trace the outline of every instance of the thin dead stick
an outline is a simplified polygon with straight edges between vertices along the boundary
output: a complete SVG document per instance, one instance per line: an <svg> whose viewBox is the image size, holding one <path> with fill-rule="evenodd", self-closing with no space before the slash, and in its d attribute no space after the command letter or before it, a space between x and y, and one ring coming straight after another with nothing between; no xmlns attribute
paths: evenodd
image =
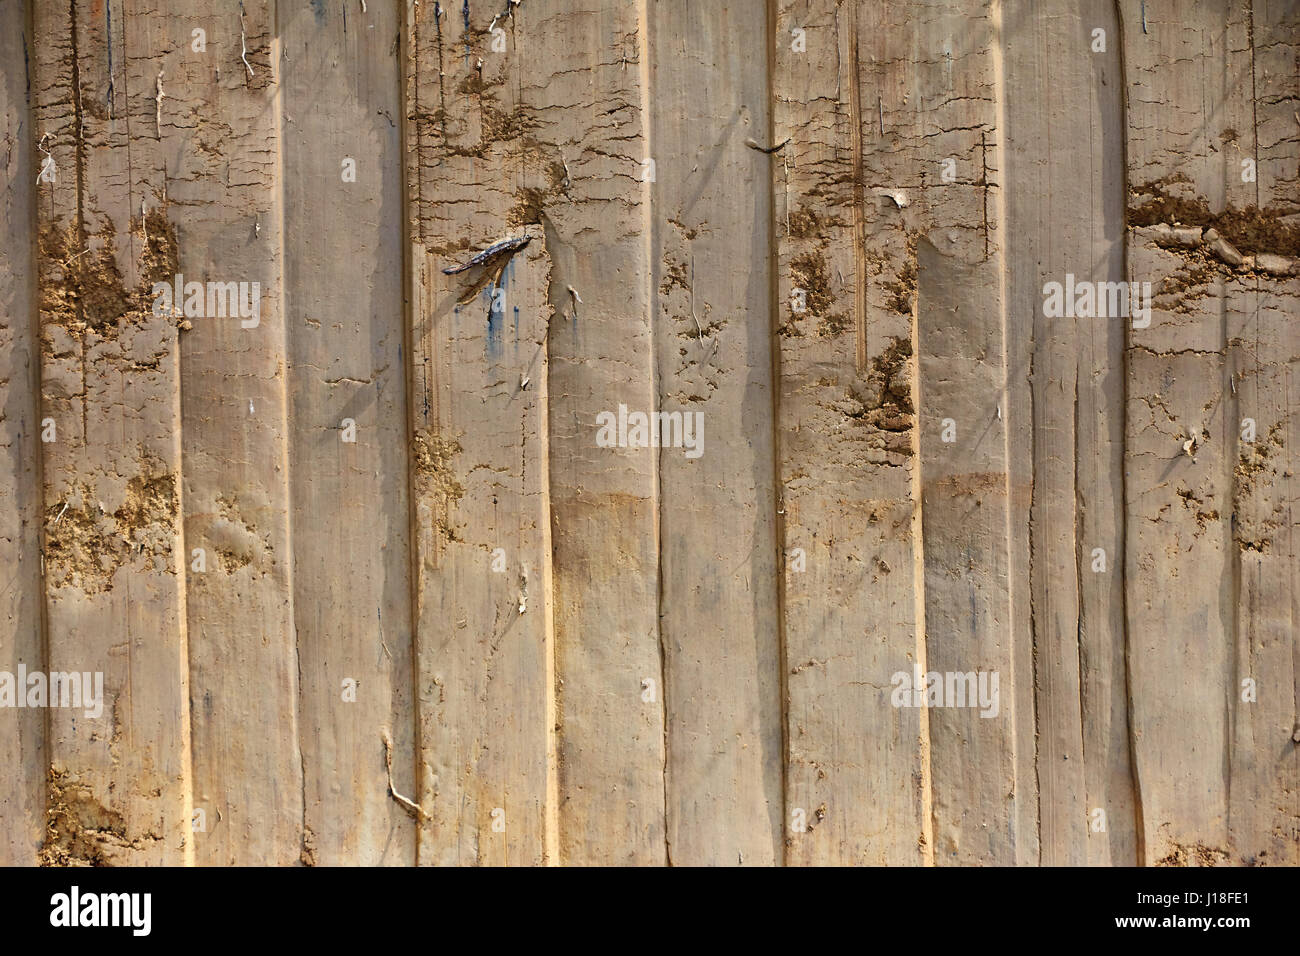
<svg viewBox="0 0 1300 956"><path fill-rule="evenodd" d="M532 239L526 235L521 237L505 239L492 244L486 249L472 257L469 261L462 265L443 269L443 273L449 275L455 275L487 262L504 253L517 251L527 245Z"/></svg>
<svg viewBox="0 0 1300 956"><path fill-rule="evenodd" d="M388 733L385 731L382 735L385 751L385 756L388 778L388 788L391 796L418 820L428 819L427 815L418 804L397 792L394 786L392 776L391 743Z"/></svg>
<svg viewBox="0 0 1300 956"><path fill-rule="evenodd" d="M250 78L254 77L254 72L246 57L247 52L245 27L244 22L244 8L241 0L240 7L241 39L241 58L249 73Z"/></svg>
<svg viewBox="0 0 1300 956"><path fill-rule="evenodd" d="M562 163L564 170L564 178L562 185L566 195L571 184L571 175L563 149L560 151Z"/></svg>
<svg viewBox="0 0 1300 956"><path fill-rule="evenodd" d="M163 88L163 81L164 73L161 69L158 73L156 81L156 135L159 140L161 139L161 103L165 96Z"/></svg>
<svg viewBox="0 0 1300 956"><path fill-rule="evenodd" d="M38 174L37 181L38 186L43 181L53 182L53 173L56 168L53 159L52 155L44 146L45 141L49 134L47 133L42 135L38 148L45 154L46 158L41 170ZM51 177L47 179L47 172Z"/></svg>
<svg viewBox="0 0 1300 956"><path fill-rule="evenodd" d="M697 327L697 336L702 346L706 340L702 328L695 310L694 301L694 282L695 278L694 265L694 258L692 253L691 259L690 284L690 307L691 315ZM716 340L714 344L716 350Z"/></svg>
<svg viewBox="0 0 1300 956"><path fill-rule="evenodd" d="M784 174L785 212L785 221L787 237L790 235L790 212L789 189L789 157L787 153L783 158Z"/></svg>
<svg viewBox="0 0 1300 956"><path fill-rule="evenodd" d="M495 27L498 20L504 17L513 18L513 8L522 4L523 0L507 0L506 12L496 14L493 18L489 26L488 32L491 33Z"/></svg>

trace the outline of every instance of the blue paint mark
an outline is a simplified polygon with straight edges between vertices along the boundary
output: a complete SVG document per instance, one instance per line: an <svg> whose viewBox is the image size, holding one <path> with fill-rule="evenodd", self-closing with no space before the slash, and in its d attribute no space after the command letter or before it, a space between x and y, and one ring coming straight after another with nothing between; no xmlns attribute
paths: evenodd
<svg viewBox="0 0 1300 956"><path fill-rule="evenodd" d="M488 290L488 319L487 352L489 357L493 359L499 358L501 354L501 328L502 322L501 313L494 309L496 288L493 283Z"/></svg>
<svg viewBox="0 0 1300 956"><path fill-rule="evenodd" d="M324 0L311 0L312 9L318 24L323 22L325 15L325 5Z"/></svg>
<svg viewBox="0 0 1300 956"><path fill-rule="evenodd" d="M463 14L466 63L470 55L470 30L471 32L469 0L464 0L463 5Z"/></svg>

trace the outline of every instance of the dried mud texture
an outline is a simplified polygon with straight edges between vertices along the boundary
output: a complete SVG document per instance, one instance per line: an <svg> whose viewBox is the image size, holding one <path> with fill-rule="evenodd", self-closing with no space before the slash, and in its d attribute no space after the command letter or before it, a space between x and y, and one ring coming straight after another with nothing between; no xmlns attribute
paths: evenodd
<svg viewBox="0 0 1300 956"><path fill-rule="evenodd" d="M1248 254L1264 253L1295 258L1300 257L1300 205L1272 206L1261 209L1253 205L1238 209L1230 205L1217 212L1212 211L1207 199L1192 192L1186 176L1167 181L1146 183L1133 188L1127 218L1129 226L1140 227L1160 224L1216 230L1240 252Z"/></svg>
<svg viewBox="0 0 1300 956"><path fill-rule="evenodd" d="M115 339L124 323L137 322L152 311L154 300L152 289L155 282L170 282L179 270L176 231L164 210L151 210L141 219L138 231L141 249L137 264L139 280L131 290L126 288L118 264L119 254L112 224L107 220L99 232L82 243L77 225L52 222L43 225L39 241L41 305L44 323L56 326L73 339L84 344L88 332L100 339ZM47 348L53 347L47 331Z"/></svg>
<svg viewBox="0 0 1300 956"><path fill-rule="evenodd" d="M1154 865L1160 867L1211 867L1223 865L1228 861L1229 855L1226 851L1206 846L1201 843L1191 846L1175 845L1168 855L1157 861Z"/></svg>
<svg viewBox="0 0 1300 956"><path fill-rule="evenodd" d="M435 526L444 539L449 541L458 540L455 528L454 513L455 506L465 494L465 487L457 477L456 460L462 449L458 442L435 433L421 432L413 437L412 452L413 492L416 502L429 503L436 510Z"/></svg>
<svg viewBox="0 0 1300 956"><path fill-rule="evenodd" d="M87 595L112 590L116 571L124 566L136 570L162 570L174 572L172 557L177 530L178 500L174 476L147 472L128 480L119 505L110 512L91 485L81 484L67 495L62 506L52 505L46 510L45 535L45 556L47 564L47 582L50 587L77 587Z"/></svg>
<svg viewBox="0 0 1300 956"><path fill-rule="evenodd" d="M127 860L146 843L155 842L161 838L156 832L134 839L128 838L127 825L122 815L104 806L90 787L78 781L75 774L50 767L48 778L49 798L45 839L40 854L40 865L58 867L94 867L120 865Z"/></svg>
<svg viewBox="0 0 1300 956"><path fill-rule="evenodd" d="M1300 732L1297 728L1300 201L1296 5L1226 0L1184 5L1032 0L777 0L752 8L676 0L241 4L0 3L0 219L15 242L0 263L0 564L15 572L0 596L0 667L103 672L105 724L65 708L0 715L0 865L877 865L1224 866L1300 864ZM153 286L181 273L188 281L259 282L261 322L154 314ZM1150 288L1149 320L1048 316L1047 285L1067 280ZM894 684L925 673L999 676L997 709L900 701ZM607 419L660 413L665 443L608 442Z"/></svg>
<svg viewBox="0 0 1300 956"><path fill-rule="evenodd" d="M806 318L819 319L815 326L815 333L819 336L836 336L850 327L848 313L842 310L832 311L836 301L832 292L828 265L821 251L809 251L796 256L790 262L791 281L793 285L790 306L790 317L787 324L788 334L803 335L801 322ZM798 296L795 290L803 291L803 297ZM796 307L796 300L801 300Z"/></svg>

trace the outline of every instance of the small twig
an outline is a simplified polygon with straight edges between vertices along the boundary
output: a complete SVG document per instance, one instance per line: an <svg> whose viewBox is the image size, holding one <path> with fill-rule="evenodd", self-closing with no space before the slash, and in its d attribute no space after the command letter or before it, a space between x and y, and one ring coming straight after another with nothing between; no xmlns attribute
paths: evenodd
<svg viewBox="0 0 1300 956"><path fill-rule="evenodd" d="M507 5L506 9L503 13L499 13L494 16L489 26L488 33L490 34L495 27L498 20L504 17L508 17L513 18L513 8L521 4L524 0L507 0Z"/></svg>
<svg viewBox="0 0 1300 956"><path fill-rule="evenodd" d="M443 273L449 275L455 275L487 262L504 253L517 251L527 245L531 240L530 236L526 236L506 239L494 243L462 265L443 269Z"/></svg>
<svg viewBox="0 0 1300 956"><path fill-rule="evenodd" d="M53 182L53 175L47 180L45 179L47 172L52 173L56 169L52 155L44 146L45 141L49 134L45 133L38 144L38 148L46 154L46 160L43 164L36 181L38 186L43 180Z"/></svg>
<svg viewBox="0 0 1300 956"><path fill-rule="evenodd" d="M692 253L691 259L690 276L690 307L691 315L697 327L697 336L702 346L706 340L694 306L694 282L695 278L694 265L694 258ZM716 339L713 340L714 351L716 352L718 343ZM701 358L704 359L703 353L701 353Z"/></svg>
<svg viewBox="0 0 1300 956"><path fill-rule="evenodd" d="M767 147L763 146L751 138L745 139L745 144L749 147L765 154L773 154L780 150L791 141L789 136L783 141L775 146Z"/></svg>
<svg viewBox="0 0 1300 956"><path fill-rule="evenodd" d="M156 135L159 140L161 139L161 103L165 95L162 83L164 75L163 71L159 70L156 81Z"/></svg>
<svg viewBox="0 0 1300 956"><path fill-rule="evenodd" d="M57 525L61 519L68 509L70 502L65 502L64 506L59 515L53 523Z"/></svg>
<svg viewBox="0 0 1300 956"><path fill-rule="evenodd" d="M785 210L785 221L787 238L791 234L790 222L789 179L789 157L787 153L783 158L784 176Z"/></svg>
<svg viewBox="0 0 1300 956"><path fill-rule="evenodd" d="M565 175L562 184L563 190L567 195L571 182L571 175L563 149L561 149L560 152Z"/></svg>
<svg viewBox="0 0 1300 956"><path fill-rule="evenodd" d="M418 804L397 792L393 784L392 773L391 744L388 733L385 731L382 735L385 751L385 756L388 778L388 788L391 796L418 820L425 820L429 817Z"/></svg>
<svg viewBox="0 0 1300 956"><path fill-rule="evenodd" d="M250 79L254 76L254 72L246 57L247 52L246 41L246 36L244 20L244 7L241 0L240 7L241 39L241 59L248 70Z"/></svg>

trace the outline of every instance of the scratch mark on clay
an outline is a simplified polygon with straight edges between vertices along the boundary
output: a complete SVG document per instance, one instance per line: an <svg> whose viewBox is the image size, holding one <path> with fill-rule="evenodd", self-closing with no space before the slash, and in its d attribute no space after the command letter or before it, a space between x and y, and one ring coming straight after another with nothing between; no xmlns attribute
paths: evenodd
<svg viewBox="0 0 1300 956"><path fill-rule="evenodd" d="M852 153L853 212L853 241L855 265L855 362L857 371L862 372L867 366L868 346L866 327L867 268L865 249L865 193L861 111L860 70L856 5L849 5L850 106Z"/></svg>
<svg viewBox="0 0 1300 956"><path fill-rule="evenodd" d="M112 39L111 2L105 2L107 58L108 85L106 95L109 119L113 120L114 81Z"/></svg>

